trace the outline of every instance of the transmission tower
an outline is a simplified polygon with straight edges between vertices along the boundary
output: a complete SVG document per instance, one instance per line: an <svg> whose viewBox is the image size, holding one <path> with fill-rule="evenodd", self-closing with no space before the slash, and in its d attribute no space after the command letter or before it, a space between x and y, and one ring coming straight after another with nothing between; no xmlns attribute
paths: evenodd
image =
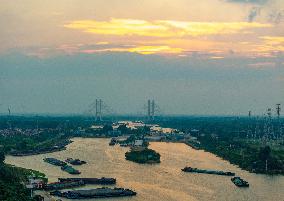
<svg viewBox="0 0 284 201"><path fill-rule="evenodd" d="M276 104L277 117L280 118L281 106L280 108L281 104Z"/></svg>
<svg viewBox="0 0 284 201"><path fill-rule="evenodd" d="M152 100L148 99L147 104L147 119L149 120L153 120L155 119L156 111L157 106L154 100Z"/></svg>
<svg viewBox="0 0 284 201"><path fill-rule="evenodd" d="M102 100L100 99L96 99L96 103L95 108L96 109L95 112L95 117L96 121L102 121Z"/></svg>

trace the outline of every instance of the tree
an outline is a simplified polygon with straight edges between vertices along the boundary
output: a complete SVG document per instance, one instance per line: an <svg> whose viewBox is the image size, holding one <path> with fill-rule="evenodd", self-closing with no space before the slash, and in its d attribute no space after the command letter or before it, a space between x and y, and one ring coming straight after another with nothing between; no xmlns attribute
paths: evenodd
<svg viewBox="0 0 284 201"><path fill-rule="evenodd" d="M260 149L259 154L259 159L263 161L266 161L269 157L270 159L271 148L268 146L263 147L265 148Z"/></svg>
<svg viewBox="0 0 284 201"><path fill-rule="evenodd" d="M122 132L120 133L122 134L127 134L128 133L128 129L126 125L121 125L116 129Z"/></svg>
<svg viewBox="0 0 284 201"><path fill-rule="evenodd" d="M27 142L24 138L23 140L17 143L16 146L18 150L26 150L27 148Z"/></svg>
<svg viewBox="0 0 284 201"><path fill-rule="evenodd" d="M0 164L3 164L5 160L5 155L3 151L1 149L0 152Z"/></svg>
<svg viewBox="0 0 284 201"><path fill-rule="evenodd" d="M113 130L112 126L110 125L104 125L103 130L102 128L103 133L108 133L108 132Z"/></svg>

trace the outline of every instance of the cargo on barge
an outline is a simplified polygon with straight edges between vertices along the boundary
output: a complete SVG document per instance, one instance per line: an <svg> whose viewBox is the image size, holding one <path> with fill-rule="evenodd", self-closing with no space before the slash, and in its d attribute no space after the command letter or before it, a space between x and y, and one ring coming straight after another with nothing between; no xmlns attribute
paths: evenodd
<svg viewBox="0 0 284 201"><path fill-rule="evenodd" d="M60 197L64 197L70 199L79 199L98 198L118 197L133 196L137 193L129 189L119 188L96 188L98 189L82 190L76 190L64 192L62 191L54 191L50 193L51 195Z"/></svg>
<svg viewBox="0 0 284 201"><path fill-rule="evenodd" d="M86 184L94 184L107 185L111 185L116 183L116 179L114 178L107 178L104 177L100 178L59 178L57 179L61 182L78 181L82 181Z"/></svg>
<svg viewBox="0 0 284 201"><path fill-rule="evenodd" d="M235 173L231 172L218 171L212 170L206 170L195 168L190 167L186 167L182 169L182 171L187 172L199 173L208 174L220 175L229 176L235 176Z"/></svg>

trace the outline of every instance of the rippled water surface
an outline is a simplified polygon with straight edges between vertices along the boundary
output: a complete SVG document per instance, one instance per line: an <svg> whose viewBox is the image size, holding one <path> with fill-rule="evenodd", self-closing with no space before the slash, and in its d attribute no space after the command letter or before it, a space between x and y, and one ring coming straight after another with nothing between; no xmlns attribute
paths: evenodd
<svg viewBox="0 0 284 201"><path fill-rule="evenodd" d="M150 147L161 154L161 163L156 165L142 165L131 162L124 159L124 153L129 149L117 146L112 147L108 145L110 139L87 139L75 138L73 143L69 145L65 151L41 155L22 157L14 157L8 156L5 162L18 166L38 170L45 173L48 177L50 182L57 181L57 177L71 177L68 173L63 172L58 168L42 161L44 157L54 157L63 160L69 157L78 158L82 160L86 160L88 164L75 167L82 172L79 177L115 177L117 180L117 187L129 188L137 192L137 196L124 198L96 199L97 200L111 200L152 201L196 201L194 200L206 201L284 201L284 176L268 176L249 173L238 168L219 158L212 154L190 148L184 144L178 143L167 143L159 142L151 143ZM189 166L207 169L212 169L228 171L233 171L250 183L250 188L238 188L230 181L230 177L213 175L186 173L182 172L181 167ZM84 188L89 188L92 186L88 186Z"/></svg>

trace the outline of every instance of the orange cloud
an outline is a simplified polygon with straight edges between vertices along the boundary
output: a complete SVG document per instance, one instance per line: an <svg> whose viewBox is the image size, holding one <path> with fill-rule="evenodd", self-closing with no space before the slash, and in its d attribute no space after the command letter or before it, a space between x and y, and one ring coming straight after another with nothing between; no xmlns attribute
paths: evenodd
<svg viewBox="0 0 284 201"><path fill-rule="evenodd" d="M267 36L261 37L260 38L264 40L266 44L273 45L275 45L284 44L284 37Z"/></svg>
<svg viewBox="0 0 284 201"><path fill-rule="evenodd" d="M175 37L173 38L188 36L194 36L192 37L201 36L222 34L226 34L247 33L247 29L258 28L263 28L272 27L272 24L266 24L254 22L253 23L243 22L199 22L177 21L162 20L150 21L141 20L125 19L116 19L114 18L109 21L83 20L74 21L68 24L64 25L64 27L68 28L81 30L85 32L96 34L107 35L130 36L134 35L136 36L159 37Z"/></svg>
<svg viewBox="0 0 284 201"><path fill-rule="evenodd" d="M264 37L258 37L263 40L263 43L259 45L256 45L254 49L252 49L253 52L257 52L262 53L265 57L265 54L272 52L284 52L284 37L266 36L262 36Z"/></svg>
<svg viewBox="0 0 284 201"><path fill-rule="evenodd" d="M93 49L81 50L80 52L89 54L101 52L129 52L143 54L158 54L156 53L163 54L178 54L183 52L183 49L179 48L175 48L167 46L135 46L137 47L133 47L127 48L128 47L122 48L113 48L97 49Z"/></svg>

